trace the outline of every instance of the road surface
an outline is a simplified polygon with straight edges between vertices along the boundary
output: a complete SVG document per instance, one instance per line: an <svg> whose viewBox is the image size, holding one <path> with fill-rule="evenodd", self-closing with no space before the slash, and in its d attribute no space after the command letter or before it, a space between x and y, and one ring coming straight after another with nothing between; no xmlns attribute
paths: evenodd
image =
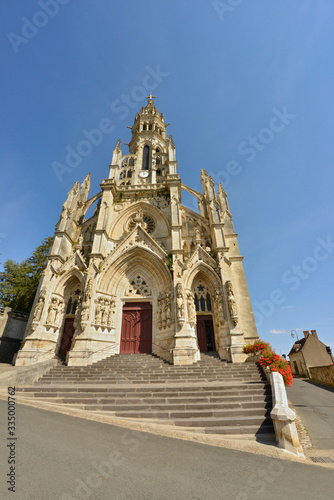
<svg viewBox="0 0 334 500"><path fill-rule="evenodd" d="M135 431L21 405L17 406L17 440L15 444L16 461L15 480L15 494L7 490L6 478L9 468L7 461L9 450L7 437L7 403L0 400L1 421L0 498L20 500L83 500L87 498L94 500L150 500L239 500L296 498L306 500L322 500L331 498L334 485L334 471L329 469L282 460Z"/></svg>
<svg viewBox="0 0 334 500"><path fill-rule="evenodd" d="M308 433L313 445L317 449L334 449L334 389L326 388L312 383L306 380L295 378L291 387L286 389L288 398L293 404L301 418Z"/></svg>

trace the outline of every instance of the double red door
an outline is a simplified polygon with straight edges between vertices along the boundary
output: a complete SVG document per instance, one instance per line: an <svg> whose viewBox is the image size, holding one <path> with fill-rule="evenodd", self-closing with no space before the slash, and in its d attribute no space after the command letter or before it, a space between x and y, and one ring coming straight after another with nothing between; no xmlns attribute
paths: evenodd
<svg viewBox="0 0 334 500"><path fill-rule="evenodd" d="M146 302L140 303L125 303L123 307L120 353L152 353L152 307L150 303Z"/></svg>
<svg viewBox="0 0 334 500"><path fill-rule="evenodd" d="M198 341L200 352L215 351L213 324L212 317L207 315L197 315L197 333Z"/></svg>
<svg viewBox="0 0 334 500"><path fill-rule="evenodd" d="M66 355L70 349L74 333L74 318L67 318L65 320L62 337L59 350L59 356L61 359L65 359Z"/></svg>

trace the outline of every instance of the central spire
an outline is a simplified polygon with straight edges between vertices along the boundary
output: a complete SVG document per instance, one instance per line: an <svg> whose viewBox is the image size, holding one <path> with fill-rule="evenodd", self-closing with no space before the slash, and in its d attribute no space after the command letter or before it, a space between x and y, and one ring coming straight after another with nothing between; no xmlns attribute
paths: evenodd
<svg viewBox="0 0 334 500"><path fill-rule="evenodd" d="M157 97L150 93L146 98L148 101L145 107L143 106L136 114L132 127L130 127L132 135L131 140L127 145L129 148L129 154L123 156L120 146L120 140L116 145L113 156L113 165L118 165L118 175L114 175L117 180L117 184L127 186L137 186L151 184L161 184L165 182L167 174L170 173L170 162L173 162L173 173L176 167L175 156L175 147L172 138L167 139L166 129L169 124L165 124L164 119L164 115L158 111L154 104L153 98Z"/></svg>

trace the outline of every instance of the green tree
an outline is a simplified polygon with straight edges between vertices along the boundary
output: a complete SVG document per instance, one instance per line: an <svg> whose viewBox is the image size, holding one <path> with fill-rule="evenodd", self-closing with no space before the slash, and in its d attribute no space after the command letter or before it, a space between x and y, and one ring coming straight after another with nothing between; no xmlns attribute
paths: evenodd
<svg viewBox="0 0 334 500"><path fill-rule="evenodd" d="M42 273L45 268L48 254L52 244L53 238L49 237L42 241L41 245L38 246L29 258L20 263L12 260L7 260L4 264L4 271L0 273L0 304L7 306L19 311L26 312L30 312L33 304L34 298Z"/></svg>

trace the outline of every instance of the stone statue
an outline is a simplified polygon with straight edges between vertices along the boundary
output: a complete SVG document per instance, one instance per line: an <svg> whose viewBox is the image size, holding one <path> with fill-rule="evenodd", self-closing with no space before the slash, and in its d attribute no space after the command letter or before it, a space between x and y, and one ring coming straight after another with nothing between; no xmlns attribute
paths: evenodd
<svg viewBox="0 0 334 500"><path fill-rule="evenodd" d="M85 292L85 302L89 301L91 298L92 283L92 279L90 278L89 277L87 284Z"/></svg>
<svg viewBox="0 0 334 500"><path fill-rule="evenodd" d="M97 301L97 303L95 313L95 324L97 325L101 325L102 315L102 307L101 300L104 300L99 297Z"/></svg>
<svg viewBox="0 0 334 500"><path fill-rule="evenodd" d="M116 302L113 296L109 301L108 319L107 322L108 327L114 327L114 321Z"/></svg>
<svg viewBox="0 0 334 500"><path fill-rule="evenodd" d="M166 300L165 295L161 300L161 312L162 328L164 328L165 329L167 324L166 319Z"/></svg>
<svg viewBox="0 0 334 500"><path fill-rule="evenodd" d="M55 325L56 318L58 310L58 305L56 296L51 299L51 303L48 310L48 314L46 322L46 324L51 326Z"/></svg>
<svg viewBox="0 0 334 500"><path fill-rule="evenodd" d="M230 315L232 322L236 325L238 320L238 316L237 311L236 304L232 287L231 281L227 281L226 283L227 301Z"/></svg>
<svg viewBox="0 0 334 500"><path fill-rule="evenodd" d="M187 295L187 301L188 319L189 323L192 328L196 323L196 309L194 300L194 295L192 292L188 292Z"/></svg>
<svg viewBox="0 0 334 500"><path fill-rule="evenodd" d="M45 298L42 290L41 294L40 294L38 302L35 308L33 319L33 321L39 322L43 311L45 302Z"/></svg>
<svg viewBox="0 0 334 500"><path fill-rule="evenodd" d="M108 299L105 299L101 298L101 325L106 325L107 323L108 318L107 309L108 303Z"/></svg>
<svg viewBox="0 0 334 500"><path fill-rule="evenodd" d="M177 320L179 325L181 326L184 322L184 305L183 298L182 287L181 283L178 283L177 286L177 296L176 300L177 314Z"/></svg>
<svg viewBox="0 0 334 500"><path fill-rule="evenodd" d="M59 298L57 305L57 309L55 321L55 326L60 327L63 319L64 305L64 301L60 299Z"/></svg>
<svg viewBox="0 0 334 500"><path fill-rule="evenodd" d="M220 324L224 324L226 320L225 306L223 294L222 290L216 292L214 296L214 301L218 315Z"/></svg>
<svg viewBox="0 0 334 500"><path fill-rule="evenodd" d="M82 307L81 314L81 323L86 322L88 320L89 312L89 306L87 302L84 302ZM81 325L82 327L83 329L83 325Z"/></svg>
<svg viewBox="0 0 334 500"><path fill-rule="evenodd" d="M161 312L162 304L162 295L160 292L158 299L157 317L157 325L159 329L160 331L162 327L162 310Z"/></svg>
<svg viewBox="0 0 334 500"><path fill-rule="evenodd" d="M172 309L171 300L171 293L167 293L166 298L165 306L166 312L166 318L167 326L169 329L171 322Z"/></svg>

